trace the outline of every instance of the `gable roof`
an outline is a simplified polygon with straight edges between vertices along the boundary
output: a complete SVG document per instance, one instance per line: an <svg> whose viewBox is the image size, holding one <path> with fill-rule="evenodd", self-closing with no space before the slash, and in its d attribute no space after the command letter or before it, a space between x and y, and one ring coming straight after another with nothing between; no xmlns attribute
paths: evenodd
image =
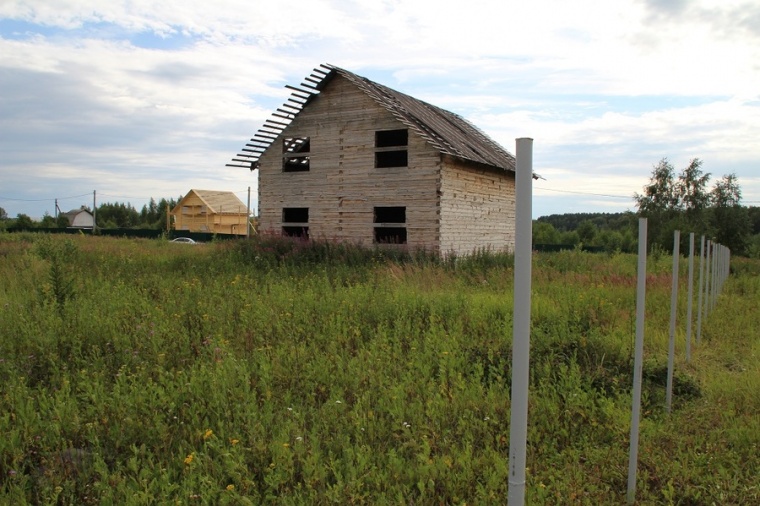
<svg viewBox="0 0 760 506"><path fill-rule="evenodd" d="M260 157L281 133L314 97L337 75L346 78L440 152L463 160L487 165L509 171L515 171L515 160L514 156L463 117L407 95L335 66L322 64L297 87L285 86L294 91L286 103L273 114L273 119L269 119L228 166L254 169Z"/></svg>
<svg viewBox="0 0 760 506"><path fill-rule="evenodd" d="M77 209L73 209L65 213L61 213L69 219L69 221L73 221L75 217L83 213L87 215L92 216L92 213L84 206L80 207L82 208Z"/></svg>
<svg viewBox="0 0 760 506"><path fill-rule="evenodd" d="M209 212L215 214L239 214L243 213L247 214L247 207L233 192L225 191L205 190L191 189L186 196L182 198L172 211L173 212L179 209L191 194L195 194L207 207Z"/></svg>

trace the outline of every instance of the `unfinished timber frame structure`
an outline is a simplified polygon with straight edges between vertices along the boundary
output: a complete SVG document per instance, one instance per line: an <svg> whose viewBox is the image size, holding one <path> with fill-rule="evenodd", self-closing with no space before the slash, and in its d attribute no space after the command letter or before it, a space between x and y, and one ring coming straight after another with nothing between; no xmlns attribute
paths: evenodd
<svg viewBox="0 0 760 506"><path fill-rule="evenodd" d="M278 108L228 166L259 170L259 230L290 236L318 238L367 244L398 244L435 251L441 254L467 254L479 249L514 251L515 223L515 157L462 117L404 94L340 68L324 64L314 70L298 87L287 85L293 94L282 107Z"/></svg>

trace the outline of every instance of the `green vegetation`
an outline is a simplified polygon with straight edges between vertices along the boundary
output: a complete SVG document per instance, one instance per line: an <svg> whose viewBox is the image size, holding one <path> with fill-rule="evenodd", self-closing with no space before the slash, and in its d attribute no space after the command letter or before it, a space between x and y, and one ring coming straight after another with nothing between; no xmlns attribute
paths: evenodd
<svg viewBox="0 0 760 506"><path fill-rule="evenodd" d="M505 501L507 486L513 271L511 257L483 252L468 258L440 260L425 254L408 255L390 250L366 251L343 245L283 241L233 241L188 247L164 241L0 233L0 504L491 504ZM636 262L633 255L568 251L535 255L527 497L530 504L622 504L625 500L630 417ZM757 471L760 467L760 361L759 262L738 258L716 308L703 323L702 341L686 365L680 332L673 414L664 413L671 260L665 255L649 260L646 348L638 494L641 504L760 504Z"/></svg>
<svg viewBox="0 0 760 506"><path fill-rule="evenodd" d="M644 187L644 193L633 195L641 217L649 217L648 242L652 248L662 248L670 251L674 229L706 236L730 249L734 255L749 255L752 241L753 225L749 209L741 205L741 188L735 174L727 174L717 181L709 192L707 190L710 174L702 172L702 160L692 159L676 178L674 166L664 157L652 170L649 184Z"/></svg>
<svg viewBox="0 0 760 506"><path fill-rule="evenodd" d="M176 200L172 198L168 199L162 198L158 203L153 199L138 212L130 203L108 202L101 203L96 210L97 227L101 228L144 229L156 229L161 230L166 229L167 209L172 209L181 200L181 196ZM70 227L69 219L62 213L56 218L46 212L42 219L38 222L25 214L18 214L15 219L10 219L4 209L0 206L0 231L11 229L25 230L63 228ZM81 207L91 213L90 206Z"/></svg>

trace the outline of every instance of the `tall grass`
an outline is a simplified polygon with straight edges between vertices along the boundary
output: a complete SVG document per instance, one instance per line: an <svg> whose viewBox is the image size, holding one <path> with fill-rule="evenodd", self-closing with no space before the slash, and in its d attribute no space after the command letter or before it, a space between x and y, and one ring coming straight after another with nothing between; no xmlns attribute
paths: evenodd
<svg viewBox="0 0 760 506"><path fill-rule="evenodd" d="M499 502L506 496L512 315L512 258L487 252L460 259L387 249L367 250L340 244L270 240L186 246L160 241L0 234L0 431L0 498L9 503L76 504L258 504L266 502L289 504L483 504ZM535 255L527 498L534 504L616 504L624 501L628 443L636 262L634 256L562 252ZM717 307L703 326L703 341L690 364L678 358L674 412L666 417L663 406L670 285L668 257L650 261L640 495L642 503L749 504L758 502L758 360L757 265L744 261L729 281Z"/></svg>

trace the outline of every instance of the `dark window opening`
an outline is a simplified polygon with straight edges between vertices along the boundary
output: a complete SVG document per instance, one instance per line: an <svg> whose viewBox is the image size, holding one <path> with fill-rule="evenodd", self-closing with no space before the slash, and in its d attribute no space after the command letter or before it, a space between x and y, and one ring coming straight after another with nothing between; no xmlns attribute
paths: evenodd
<svg viewBox="0 0 760 506"><path fill-rule="evenodd" d="M399 150L397 151L380 151L375 153L375 167L379 168L404 167L408 166L408 152L405 150Z"/></svg>
<svg viewBox="0 0 760 506"><path fill-rule="evenodd" d="M374 207L374 223L406 223L406 207Z"/></svg>
<svg viewBox="0 0 760 506"><path fill-rule="evenodd" d="M309 227L297 226L282 226L282 235L288 237L298 238L306 240L310 239L309 238Z"/></svg>
<svg viewBox="0 0 760 506"><path fill-rule="evenodd" d="M282 223L308 223L309 219L309 208L283 208L282 213Z"/></svg>
<svg viewBox="0 0 760 506"><path fill-rule="evenodd" d="M303 157L293 158L285 157L283 161L283 172L293 172L310 171L310 157Z"/></svg>
<svg viewBox="0 0 760 506"><path fill-rule="evenodd" d="M287 137L283 139L283 172L298 172L310 170L310 137Z"/></svg>
<svg viewBox="0 0 760 506"><path fill-rule="evenodd" d="M386 224L406 224L406 207L400 206L385 206L383 207L374 207L374 221L375 225L374 232L374 242L381 244L407 244L407 231L406 227L400 226L386 226Z"/></svg>
<svg viewBox="0 0 760 506"><path fill-rule="evenodd" d="M374 239L375 243L384 244L407 244L407 231L405 227L378 227L374 229Z"/></svg>
<svg viewBox="0 0 760 506"><path fill-rule="evenodd" d="M379 148L407 146L408 144L408 129L395 130L379 131L375 132L375 147Z"/></svg>
<svg viewBox="0 0 760 506"><path fill-rule="evenodd" d="M408 166L408 153L407 149L408 143L408 129L375 131L375 168L404 167Z"/></svg>

